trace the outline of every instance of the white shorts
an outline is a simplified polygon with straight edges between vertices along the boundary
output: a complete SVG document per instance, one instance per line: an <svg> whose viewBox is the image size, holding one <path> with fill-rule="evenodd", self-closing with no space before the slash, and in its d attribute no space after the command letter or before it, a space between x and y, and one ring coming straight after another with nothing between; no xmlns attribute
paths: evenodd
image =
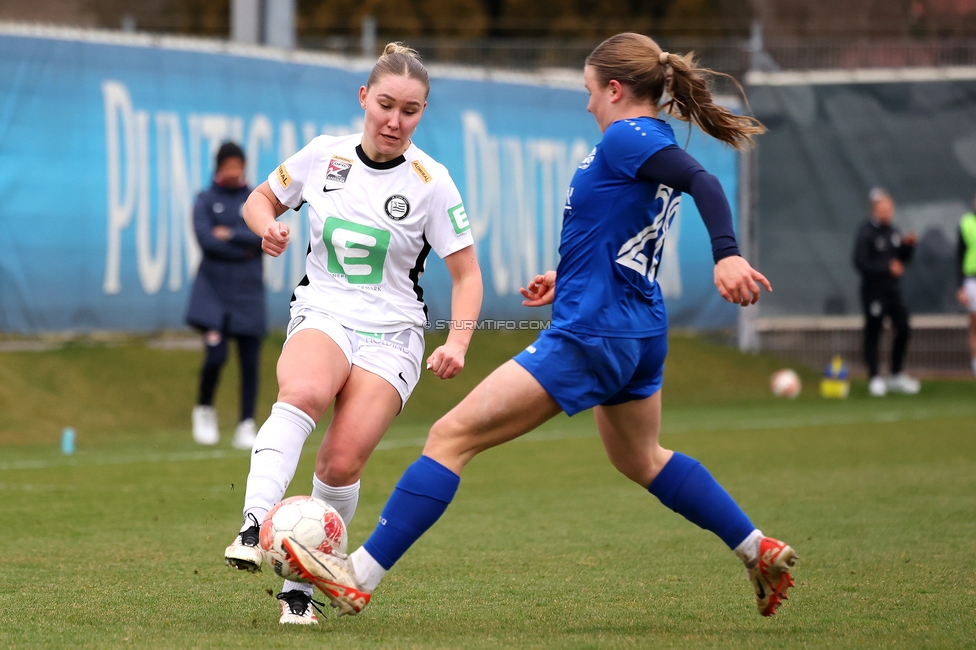
<svg viewBox="0 0 976 650"><path fill-rule="evenodd" d="M966 309L972 313L976 313L976 277L967 277L964 281L963 287L965 291L967 299Z"/></svg>
<svg viewBox="0 0 976 650"><path fill-rule="evenodd" d="M325 333L341 348L351 366L356 365L384 379L396 389L401 399L401 411L420 379L425 342L421 327L415 326L394 332L372 333L353 330L342 325L330 315L306 306L292 308L291 317L287 330L285 345L295 333L307 329L314 329Z"/></svg>

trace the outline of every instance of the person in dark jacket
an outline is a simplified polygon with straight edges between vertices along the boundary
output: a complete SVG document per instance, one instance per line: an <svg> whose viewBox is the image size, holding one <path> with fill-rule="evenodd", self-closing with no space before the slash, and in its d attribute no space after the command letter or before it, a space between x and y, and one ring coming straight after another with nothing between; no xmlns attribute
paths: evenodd
<svg viewBox="0 0 976 650"><path fill-rule="evenodd" d="M203 333L206 354L200 377L197 405L192 412L193 439L199 444L214 445L220 440L216 413L212 405L222 367L226 361L229 337L236 338L241 372L241 395L240 418L232 443L235 448L251 449L256 435L254 417L258 383L259 351L266 331L261 238L251 232L242 218L242 208L251 191L245 180L245 156L240 146L228 141L219 148L212 186L198 194L193 214L195 230L203 255L192 290L185 322Z"/></svg>
<svg viewBox="0 0 976 650"><path fill-rule="evenodd" d="M902 236L898 229L891 225L895 210L894 202L889 194L881 188L875 188L870 191L871 217L858 231L854 253L854 265L862 277L861 296L865 319L864 332L864 356L870 378L869 391L872 396L883 396L889 391L915 395L920 389L920 383L903 372L903 363L910 335L909 314L901 296L900 279L913 254L917 238L913 231ZM891 375L887 380L878 375L878 348L883 319L887 315L895 331L891 359Z"/></svg>

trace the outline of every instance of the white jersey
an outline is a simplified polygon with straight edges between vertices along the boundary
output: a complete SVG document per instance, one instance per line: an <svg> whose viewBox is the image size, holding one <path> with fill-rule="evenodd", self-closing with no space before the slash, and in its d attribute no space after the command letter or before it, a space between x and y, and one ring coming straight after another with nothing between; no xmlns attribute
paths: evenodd
<svg viewBox="0 0 976 650"><path fill-rule="evenodd" d="M312 305L331 314L345 327L368 332L390 332L426 323L426 311L419 282L431 248L442 258L474 244L460 194L445 167L411 144L402 157L380 164L368 159L360 146L362 133L342 137L318 136L269 175L269 185L282 204L294 209L307 202L310 225L310 243L306 263L306 276L295 291L292 306Z"/></svg>

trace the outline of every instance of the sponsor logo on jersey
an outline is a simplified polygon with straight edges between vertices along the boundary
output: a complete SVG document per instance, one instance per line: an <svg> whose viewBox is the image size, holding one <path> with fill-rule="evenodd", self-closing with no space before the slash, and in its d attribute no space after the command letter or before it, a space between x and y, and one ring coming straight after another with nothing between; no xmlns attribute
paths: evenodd
<svg viewBox="0 0 976 650"><path fill-rule="evenodd" d="M432 177L427 171L419 160L415 160L410 164L414 170L425 184L429 183L432 179Z"/></svg>
<svg viewBox="0 0 976 650"><path fill-rule="evenodd" d="M470 223L468 219L464 208L463 203L448 209L448 215L451 220L455 233L458 235L462 234L470 230Z"/></svg>
<svg viewBox="0 0 976 650"><path fill-rule="evenodd" d="M219 202L217 202L213 204L212 208L214 213L218 214L223 213L225 208L223 204Z"/></svg>
<svg viewBox="0 0 976 650"><path fill-rule="evenodd" d="M283 188L287 189L290 184L292 180L284 164L280 164L275 171L275 175Z"/></svg>
<svg viewBox="0 0 976 650"><path fill-rule="evenodd" d="M330 192L329 183L340 183L344 185L346 183L353 161L349 159L338 156L333 156L330 160L327 169L323 191ZM330 189L340 189L334 187Z"/></svg>
<svg viewBox="0 0 976 650"><path fill-rule="evenodd" d="M595 157L597 149L595 146L588 155L581 162L578 169L584 170L588 168L591 164Z"/></svg>
<svg viewBox="0 0 976 650"><path fill-rule="evenodd" d="M408 200L402 195L396 194L389 197L385 202L384 209L388 217L395 221L400 221L407 217L410 211L410 205Z"/></svg>
<svg viewBox="0 0 976 650"><path fill-rule="evenodd" d="M364 289L369 289L371 285L379 285L383 279L383 271L391 237L391 232L330 216L324 221L323 238L328 254L327 271L337 277L345 277L350 284L357 285Z"/></svg>

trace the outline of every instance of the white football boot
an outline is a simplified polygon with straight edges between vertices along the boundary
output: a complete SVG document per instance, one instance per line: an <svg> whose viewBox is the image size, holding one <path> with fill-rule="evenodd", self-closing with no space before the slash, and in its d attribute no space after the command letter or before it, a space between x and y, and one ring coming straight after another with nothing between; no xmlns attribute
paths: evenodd
<svg viewBox="0 0 976 650"><path fill-rule="evenodd" d="M224 551L225 564L232 567L254 573L261 571L262 564L264 557L262 550L259 544L260 526L254 514L248 513L252 525L241 531L232 543Z"/></svg>
<svg viewBox="0 0 976 650"><path fill-rule="evenodd" d="M212 406L198 405L192 410L192 434L195 442L202 445L216 445L219 441L219 431L216 411Z"/></svg>
<svg viewBox="0 0 976 650"><path fill-rule="evenodd" d="M321 611L320 606L324 604L314 600L311 595L298 590L292 590L279 593L275 597L280 601L281 611L280 624L318 625L315 609Z"/></svg>
<svg viewBox="0 0 976 650"><path fill-rule="evenodd" d="M251 417L240 422L237 426L232 442L232 447L236 449L251 451L256 438L257 432L255 422Z"/></svg>
<svg viewBox="0 0 976 650"><path fill-rule="evenodd" d="M913 395L919 393L920 389L920 381L902 372L889 378L887 382L887 390L893 393L899 393L909 395Z"/></svg>
<svg viewBox="0 0 976 650"><path fill-rule="evenodd" d="M870 379L868 387L870 396L880 397L885 396L888 390L888 385L884 378L876 376Z"/></svg>

